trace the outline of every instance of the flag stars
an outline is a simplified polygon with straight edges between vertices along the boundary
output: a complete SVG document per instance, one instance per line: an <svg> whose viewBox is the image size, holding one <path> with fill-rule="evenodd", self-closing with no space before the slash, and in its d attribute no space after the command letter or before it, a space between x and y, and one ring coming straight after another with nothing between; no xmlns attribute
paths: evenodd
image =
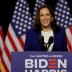
<svg viewBox="0 0 72 72"><path fill-rule="evenodd" d="M31 21L34 23L34 20Z"/></svg>
<svg viewBox="0 0 72 72"><path fill-rule="evenodd" d="M32 17L35 18L35 16Z"/></svg>
<svg viewBox="0 0 72 72"><path fill-rule="evenodd" d="M59 9L60 13L62 10L63 9Z"/></svg>
<svg viewBox="0 0 72 72"><path fill-rule="evenodd" d="M32 19L30 16L29 20L31 21Z"/></svg>
<svg viewBox="0 0 72 72"><path fill-rule="evenodd" d="M34 8L35 12L37 9L38 8Z"/></svg>
<svg viewBox="0 0 72 72"><path fill-rule="evenodd" d="M29 21L26 20L23 22L27 23Z"/></svg>
<svg viewBox="0 0 72 72"><path fill-rule="evenodd" d="M60 7L64 7L62 6L64 5L60 4L59 3Z"/></svg>
<svg viewBox="0 0 72 72"><path fill-rule="evenodd" d="M64 25L65 28L67 28L67 25Z"/></svg>
<svg viewBox="0 0 72 72"><path fill-rule="evenodd" d="M16 30L18 27L18 25L15 25Z"/></svg>
<svg viewBox="0 0 72 72"><path fill-rule="evenodd" d="M23 29L23 32L26 32L26 29Z"/></svg>
<svg viewBox="0 0 72 72"><path fill-rule="evenodd" d="M40 3L43 5L44 5L44 3Z"/></svg>
<svg viewBox="0 0 72 72"><path fill-rule="evenodd" d="M25 19L28 19L28 16L25 16Z"/></svg>
<svg viewBox="0 0 72 72"><path fill-rule="evenodd" d="M20 9L19 7L19 11L22 11L21 7Z"/></svg>
<svg viewBox="0 0 72 72"><path fill-rule="evenodd" d="M63 18L66 16L63 14L62 17Z"/></svg>
<svg viewBox="0 0 72 72"><path fill-rule="evenodd" d="M55 12L55 15L59 14L56 12ZM55 17L56 17L57 16L55 16Z"/></svg>
<svg viewBox="0 0 72 72"><path fill-rule="evenodd" d="M70 22L69 23L70 26L72 23Z"/></svg>
<svg viewBox="0 0 72 72"><path fill-rule="evenodd" d="M28 29L31 29L31 26L28 26Z"/></svg>
<svg viewBox="0 0 72 72"><path fill-rule="evenodd" d="M61 22L64 22L64 19L61 19Z"/></svg>
<svg viewBox="0 0 72 72"><path fill-rule="evenodd" d="M24 27L27 27L26 23L25 25L24 23Z"/></svg>
<svg viewBox="0 0 72 72"><path fill-rule="evenodd" d="M59 10L58 6L57 8L56 6L56 10Z"/></svg>
<svg viewBox="0 0 72 72"><path fill-rule="evenodd" d="M29 10L29 7L28 7L25 9Z"/></svg>
<svg viewBox="0 0 72 72"><path fill-rule="evenodd" d="M70 8L68 8L68 11L70 11Z"/></svg>
<svg viewBox="0 0 72 72"><path fill-rule="evenodd" d="M15 22L15 19L13 19L12 22Z"/></svg>
<svg viewBox="0 0 72 72"><path fill-rule="evenodd" d="M19 5L19 2L16 2L16 5Z"/></svg>
<svg viewBox="0 0 72 72"><path fill-rule="evenodd" d="M26 1L24 1L24 4L26 4Z"/></svg>
<svg viewBox="0 0 72 72"><path fill-rule="evenodd" d="M22 4L24 0L21 0Z"/></svg>
<svg viewBox="0 0 72 72"><path fill-rule="evenodd" d="M69 19L68 15L67 17L66 15L66 19Z"/></svg>
<svg viewBox="0 0 72 72"><path fill-rule="evenodd" d="M20 3L20 7L23 7L22 3L21 5Z"/></svg>
<svg viewBox="0 0 72 72"><path fill-rule="evenodd" d="M30 13L27 11L26 14L27 15Z"/></svg>
<svg viewBox="0 0 72 72"><path fill-rule="evenodd" d="M63 13L66 13L65 9L64 11L63 9Z"/></svg>
<svg viewBox="0 0 72 72"><path fill-rule="evenodd" d="M36 2L33 14L32 18L30 13L29 12L28 2L27 4L26 0L24 1L25 0L17 0L20 1L16 3L16 5L14 13L15 17L14 15L13 18L16 19L12 21L16 23L13 23L17 25L14 25L14 29L15 29L17 35L19 36L23 34L25 33L23 32L25 32L29 29L31 29L33 22L34 19L33 16L35 16L37 8L39 8L43 3L44 5L44 1L46 0L40 0L42 1L36 0ZM38 1L38 2L37 3L37 1Z"/></svg>
<svg viewBox="0 0 72 72"><path fill-rule="evenodd" d="M38 3L40 3L42 2L38 0Z"/></svg>
<svg viewBox="0 0 72 72"><path fill-rule="evenodd" d="M69 8L66 0L65 1L63 0L59 0L55 9L55 16L57 20L57 25L60 25L61 27L65 27L65 28L70 25L72 25L72 21L71 23L72 20L70 20L71 17L70 12L70 8Z"/></svg>
<svg viewBox="0 0 72 72"><path fill-rule="evenodd" d="M25 19L21 18L21 22L25 21L23 20Z"/></svg>
<svg viewBox="0 0 72 72"><path fill-rule="evenodd" d="M57 3L58 6L60 6L60 3Z"/></svg>
<svg viewBox="0 0 72 72"><path fill-rule="evenodd" d="M22 17L24 17L24 14L22 14Z"/></svg>
<svg viewBox="0 0 72 72"><path fill-rule="evenodd" d="M70 21L72 21L72 18L70 18Z"/></svg>
<svg viewBox="0 0 72 72"><path fill-rule="evenodd" d="M57 19L58 20L60 20L59 16Z"/></svg>
<svg viewBox="0 0 72 72"><path fill-rule="evenodd" d="M66 6L67 4L67 2L65 1Z"/></svg>
<svg viewBox="0 0 72 72"><path fill-rule="evenodd" d="M13 18L16 18L16 15L13 15Z"/></svg>
<svg viewBox="0 0 72 72"><path fill-rule="evenodd" d="M38 5L39 4L35 4L36 8Z"/></svg>
<svg viewBox="0 0 72 72"><path fill-rule="evenodd" d="M68 7L64 6L64 10L65 9Z"/></svg>
<svg viewBox="0 0 72 72"><path fill-rule="evenodd" d="M21 14L19 11L18 13L19 17Z"/></svg>
<svg viewBox="0 0 72 72"><path fill-rule="evenodd" d="M61 0L62 4L64 1L65 0Z"/></svg>
<svg viewBox="0 0 72 72"><path fill-rule="evenodd" d="M15 9L18 9L18 6L16 6Z"/></svg>
<svg viewBox="0 0 72 72"><path fill-rule="evenodd" d="M61 16L61 13L60 13L57 15Z"/></svg>
<svg viewBox="0 0 72 72"><path fill-rule="evenodd" d="M25 10L23 10L22 12L24 15L25 11Z"/></svg>
<svg viewBox="0 0 72 72"><path fill-rule="evenodd" d="M15 9L14 13L16 14L17 12Z"/></svg>
<svg viewBox="0 0 72 72"><path fill-rule="evenodd" d="M31 22L30 22L27 24L31 25Z"/></svg>
<svg viewBox="0 0 72 72"><path fill-rule="evenodd" d="M19 31L18 34L21 35L21 33L23 32Z"/></svg>
<svg viewBox="0 0 72 72"><path fill-rule="evenodd" d="M68 22L66 19L65 23L67 24Z"/></svg>
<svg viewBox="0 0 72 72"><path fill-rule="evenodd" d="M16 24L19 24L19 21L16 21Z"/></svg>
<svg viewBox="0 0 72 72"><path fill-rule="evenodd" d="M22 30L22 27L19 27L19 30Z"/></svg>
<svg viewBox="0 0 72 72"><path fill-rule="evenodd" d="M61 23L60 26L63 26L63 23Z"/></svg>
<svg viewBox="0 0 72 72"><path fill-rule="evenodd" d="M69 15L69 12L67 12L67 15Z"/></svg>
<svg viewBox="0 0 72 72"><path fill-rule="evenodd" d="M36 13L37 12L34 12L34 16Z"/></svg>
<svg viewBox="0 0 72 72"><path fill-rule="evenodd" d="M42 0L43 4L45 0Z"/></svg>
<svg viewBox="0 0 72 72"><path fill-rule="evenodd" d="M20 26L23 26L23 23L20 23Z"/></svg>
<svg viewBox="0 0 72 72"><path fill-rule="evenodd" d="M17 20L20 20L20 17L18 15Z"/></svg>
<svg viewBox="0 0 72 72"><path fill-rule="evenodd" d="M59 22L57 22L57 25L59 25Z"/></svg>

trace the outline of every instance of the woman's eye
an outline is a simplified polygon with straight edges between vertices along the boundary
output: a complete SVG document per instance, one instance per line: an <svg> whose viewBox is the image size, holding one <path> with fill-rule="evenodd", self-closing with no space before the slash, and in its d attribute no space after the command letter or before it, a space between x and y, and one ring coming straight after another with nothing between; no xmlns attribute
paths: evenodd
<svg viewBox="0 0 72 72"><path fill-rule="evenodd" d="M51 14L46 14L48 16Z"/></svg>
<svg viewBox="0 0 72 72"><path fill-rule="evenodd" d="M39 15L42 16L44 15Z"/></svg>

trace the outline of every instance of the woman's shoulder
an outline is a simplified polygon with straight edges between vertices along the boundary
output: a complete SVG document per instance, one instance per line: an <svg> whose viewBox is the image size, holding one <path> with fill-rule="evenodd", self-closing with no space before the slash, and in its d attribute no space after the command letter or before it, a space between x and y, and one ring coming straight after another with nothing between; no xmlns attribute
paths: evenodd
<svg viewBox="0 0 72 72"><path fill-rule="evenodd" d="M60 33L61 32L65 32L65 28L58 26L55 31L56 32Z"/></svg>
<svg viewBox="0 0 72 72"><path fill-rule="evenodd" d="M34 29L31 29L27 30L26 34L34 34L35 33Z"/></svg>
<svg viewBox="0 0 72 72"><path fill-rule="evenodd" d="M60 28L60 32L65 32L65 28Z"/></svg>
<svg viewBox="0 0 72 72"><path fill-rule="evenodd" d="M58 34L62 36L66 35L65 28L60 28L60 29L58 33Z"/></svg>

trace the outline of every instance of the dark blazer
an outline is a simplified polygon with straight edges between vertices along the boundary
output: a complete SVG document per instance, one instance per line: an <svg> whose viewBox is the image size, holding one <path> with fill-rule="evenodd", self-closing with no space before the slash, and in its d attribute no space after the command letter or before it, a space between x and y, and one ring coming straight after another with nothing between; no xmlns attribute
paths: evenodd
<svg viewBox="0 0 72 72"><path fill-rule="evenodd" d="M38 32L37 30L37 32L33 30L29 30L31 31L28 31L26 35L26 39L24 49L24 51L45 51L45 48L41 45L39 41L39 37L41 36L41 32L40 31ZM66 38L65 31L66 30L62 29L58 32L54 32L53 30L54 34L54 44L52 52L53 51L69 51L67 49Z"/></svg>

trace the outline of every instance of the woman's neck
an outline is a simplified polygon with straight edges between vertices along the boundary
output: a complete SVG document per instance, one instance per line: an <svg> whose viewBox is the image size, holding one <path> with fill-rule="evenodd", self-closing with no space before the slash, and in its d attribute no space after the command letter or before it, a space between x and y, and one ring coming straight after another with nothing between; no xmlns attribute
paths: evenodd
<svg viewBox="0 0 72 72"><path fill-rule="evenodd" d="M50 28L43 28L42 31L52 31L52 29Z"/></svg>

